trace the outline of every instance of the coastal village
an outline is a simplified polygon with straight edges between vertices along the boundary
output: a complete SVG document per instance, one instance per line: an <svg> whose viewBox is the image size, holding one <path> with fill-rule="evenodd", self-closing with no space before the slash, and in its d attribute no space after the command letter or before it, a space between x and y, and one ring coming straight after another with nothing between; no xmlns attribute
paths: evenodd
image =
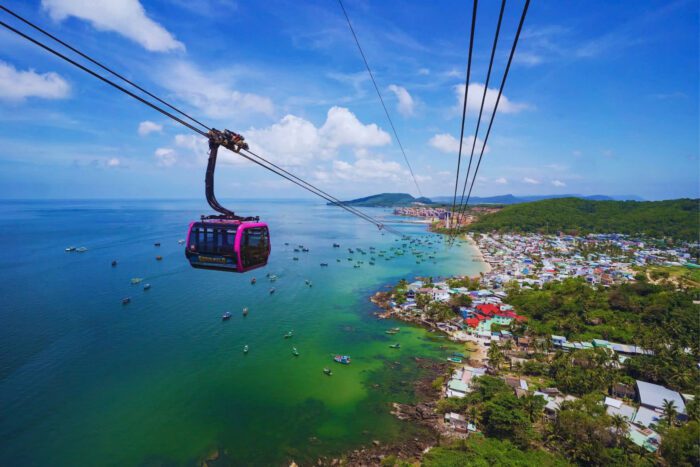
<svg viewBox="0 0 700 467"><path fill-rule="evenodd" d="M541 360L552 360L556 354L595 349L610 358L612 369L621 368L627 359L653 354L652 350L636 345L597 339L569 341L565 335L533 336L528 332L528 318L508 303L508 289L513 286L526 289L539 288L551 282L579 278L593 287L609 287L616 284L633 283L641 268L659 266L698 269L690 252L697 244L666 247L652 241L635 239L621 235L590 235L578 237L563 235L469 234L466 238L480 251L472 260L484 262L486 269L478 278L456 277L435 281L431 278L420 278L412 282L401 281L390 294L378 293L372 300L385 309L378 317L399 319L426 327L432 332L441 332L451 340L465 345L465 352L454 352L448 359L453 366L450 375L439 381L442 398L448 400L467 398L483 376L500 377L517 398L532 397L542 398L538 416L543 424L555 422L562 406L576 402L580 397L542 383L542 379L525 375L522 370L537 354ZM689 418L685 406L694 403L694 394L684 393L644 380L629 381L611 384L607 395L601 394L596 404L618 423L621 436L640 448L654 454L663 439L658 427L664 423L680 424ZM445 435L458 438L481 432L481 427L477 417L466 412L446 410L437 428ZM421 207L397 209L403 215L438 218L444 217L440 210Z"/></svg>

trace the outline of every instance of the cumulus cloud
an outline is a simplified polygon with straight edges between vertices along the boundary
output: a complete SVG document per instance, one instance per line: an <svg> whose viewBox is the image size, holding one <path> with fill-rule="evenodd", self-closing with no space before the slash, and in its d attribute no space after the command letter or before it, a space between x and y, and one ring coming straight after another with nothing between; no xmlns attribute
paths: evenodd
<svg viewBox="0 0 700 467"><path fill-rule="evenodd" d="M565 183L559 180L553 180L552 183L553 186L558 187L565 187L566 185Z"/></svg>
<svg viewBox="0 0 700 467"><path fill-rule="evenodd" d="M245 112L253 112L271 116L274 111L274 106L270 98L251 93L241 92L232 88L226 84L230 79L216 79L204 73L188 62L180 61L168 65L167 70L161 76L163 86L176 94L181 98L198 109L202 113L212 118L227 119Z"/></svg>
<svg viewBox="0 0 700 467"><path fill-rule="evenodd" d="M184 45L162 26L149 18L139 0L42 0L41 5L55 21L62 21L69 17L73 17L87 21L98 30L115 32L141 45L147 50L155 52L166 52L174 50L185 50Z"/></svg>
<svg viewBox="0 0 700 467"><path fill-rule="evenodd" d="M154 122L150 121L144 121L139 123L138 130L138 135L145 136L151 133L156 132L162 132L163 126Z"/></svg>
<svg viewBox="0 0 700 467"><path fill-rule="evenodd" d="M307 120L293 115L287 115L278 122L268 127L260 129L252 128L246 132L246 138L250 143L253 150L286 165L299 165L304 164L315 158L327 159L335 155L338 149L344 146L354 148L358 157L364 157L363 149L387 145L391 142L390 135L374 124L364 124L358 120L356 116L346 108L338 107L333 107L328 111L326 120L320 128Z"/></svg>
<svg viewBox="0 0 700 467"><path fill-rule="evenodd" d="M495 178L495 183L500 184L504 184L502 185L508 184L508 180L504 177L500 177L496 179Z"/></svg>
<svg viewBox="0 0 700 467"><path fill-rule="evenodd" d="M527 184L531 184L536 185L542 183L538 180L533 178L528 177L524 177L523 180L523 182Z"/></svg>
<svg viewBox="0 0 700 467"><path fill-rule="evenodd" d="M52 72L40 74L33 70L19 71L13 66L0 60L0 99L12 101L21 101L29 97L35 97L47 99L60 99L68 97L70 93L70 85L62 78L57 74Z"/></svg>
<svg viewBox="0 0 700 467"><path fill-rule="evenodd" d="M433 147L444 153L455 154L459 154L459 141L453 136L447 133L435 134L429 141L429 144ZM474 136L469 136L463 139L463 146L462 150L464 155L465 151L471 152L471 148L474 143ZM475 154L479 153L483 144L483 140L477 137L475 148ZM489 153L489 147L487 146L484 151L484 153Z"/></svg>
<svg viewBox="0 0 700 467"><path fill-rule="evenodd" d="M171 148L160 147L156 149L155 154L156 162L158 166L168 168L174 166L178 161L177 155L175 151Z"/></svg>
<svg viewBox="0 0 700 467"><path fill-rule="evenodd" d="M414 111L415 103L412 97L408 91L403 87L393 84L391 84L388 88L395 95L398 100L398 110L401 115L405 116L409 116L413 115Z"/></svg>
<svg viewBox="0 0 700 467"><path fill-rule="evenodd" d="M474 112L478 113L481 103L485 86L480 83L474 83L469 85L469 89L467 107L468 112ZM498 110L499 112L512 114L517 113L528 108L528 105L523 103L515 103L510 100L503 94L500 99ZM495 105L498 94L498 90L494 88L487 88L483 114L485 116L490 115ZM456 108L461 113L464 102L464 94L465 86L462 84L453 87L457 101Z"/></svg>

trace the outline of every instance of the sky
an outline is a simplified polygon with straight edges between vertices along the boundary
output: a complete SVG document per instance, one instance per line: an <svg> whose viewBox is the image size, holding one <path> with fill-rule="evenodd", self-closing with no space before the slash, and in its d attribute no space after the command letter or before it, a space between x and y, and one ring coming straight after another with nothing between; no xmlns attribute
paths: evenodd
<svg viewBox="0 0 700 467"><path fill-rule="evenodd" d="M342 199L384 192L418 193L338 3L334 0L305 1L163 0L9 0L5 5L211 126L242 133L254 151ZM538 0L532 1L474 187L473 196L575 194L635 195L649 200L699 196L699 7L697 1L574 1ZM203 195L207 147L205 139L4 29L0 31L0 198L195 198ZM424 196L452 195L454 189L472 6L471 1L395 1L343 0ZM302 198L310 195L287 181L223 150L215 184L219 198ZM478 8L462 170L466 171L501 2L481 0ZM475 155L475 165L525 0L509 0L506 7ZM0 11L1 20L29 32L19 21Z"/></svg>

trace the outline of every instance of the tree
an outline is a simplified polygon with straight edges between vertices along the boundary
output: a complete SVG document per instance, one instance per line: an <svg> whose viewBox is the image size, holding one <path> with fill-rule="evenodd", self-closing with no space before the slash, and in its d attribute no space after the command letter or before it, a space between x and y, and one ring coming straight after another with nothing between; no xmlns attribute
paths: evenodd
<svg viewBox="0 0 700 467"><path fill-rule="evenodd" d="M691 421L682 426L670 428L662 440L660 451L662 456L668 465L676 467L688 467L700 465L700 424L695 421Z"/></svg>
<svg viewBox="0 0 700 467"><path fill-rule="evenodd" d="M449 304L454 308L452 309L457 309L461 307L468 307L472 305L472 300L470 296L461 294L454 294L450 297Z"/></svg>
<svg viewBox="0 0 700 467"><path fill-rule="evenodd" d="M487 353L487 356L489 360L489 364L494 370L498 371L500 367L504 360L504 356L499 347L494 343L492 343Z"/></svg>
<svg viewBox="0 0 700 467"><path fill-rule="evenodd" d="M415 297L416 303L418 307L419 308L424 311L431 301L429 295L420 293L417 293Z"/></svg>
<svg viewBox="0 0 700 467"><path fill-rule="evenodd" d="M614 430L616 437L616 445L619 446L620 440L626 437L628 428L627 425L627 419L620 414L616 414L611 417L611 426Z"/></svg>
<svg viewBox="0 0 700 467"><path fill-rule="evenodd" d="M662 417L668 428L675 424L678 413L674 400L668 400L664 399L663 402L663 408L662 406L663 415Z"/></svg>

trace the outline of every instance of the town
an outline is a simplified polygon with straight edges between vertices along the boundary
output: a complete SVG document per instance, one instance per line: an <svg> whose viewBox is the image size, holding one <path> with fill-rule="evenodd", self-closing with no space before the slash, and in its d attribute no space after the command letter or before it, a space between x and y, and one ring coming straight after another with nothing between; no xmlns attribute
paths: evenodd
<svg viewBox="0 0 700 467"><path fill-rule="evenodd" d="M566 336L582 334L563 331L546 335L519 309L517 297L558 284L575 284L591 290L607 291L640 282L663 283L672 289L697 284L697 267L692 252L697 250L697 243L668 247L656 241L634 239L621 235L589 235L581 237L561 235L469 234L467 239L481 252L473 258L485 261L488 269L477 277L454 277L439 281L422 277L412 282L402 281L388 294L378 293L373 300L386 309L378 316L412 322L444 334L452 341L464 344L465 351L452 353L447 359L454 365L450 375L438 381L443 399L438 406L445 413L441 428L448 436L463 437L472 433L493 431L484 413L478 414L476 407L483 404L482 384L497 385L520 401L527 400L537 413L530 406L531 424L553 430L563 408L578 408L589 403L588 410L607 414L617 445L624 440L651 454L657 451L668 428L684 423L697 409L693 380L688 384L674 384L683 391L625 374L639 359L654 358L658 350L646 347L638 342L580 336L574 339ZM582 364L584 371L600 370L603 380L591 390L581 390L570 383L564 387L553 386L566 369L555 369L561 363L573 369ZM600 318L590 317L587 324L594 330L605 326ZM694 366L696 352L687 347L680 350ZM681 272L670 276L668 269ZM695 312L700 303L693 301Z"/></svg>

